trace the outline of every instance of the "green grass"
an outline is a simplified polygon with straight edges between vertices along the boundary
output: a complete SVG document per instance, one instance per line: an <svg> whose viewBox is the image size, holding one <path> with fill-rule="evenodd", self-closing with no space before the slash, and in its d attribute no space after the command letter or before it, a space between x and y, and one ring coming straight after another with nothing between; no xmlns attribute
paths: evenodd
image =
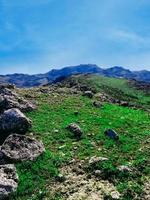
<svg viewBox="0 0 150 200"><path fill-rule="evenodd" d="M145 177L150 175L147 161L149 158L148 150L145 145L145 141L150 137L150 133L149 129L150 119L149 114L141 110L136 110L122 107L110 104L106 104L100 109L93 107L90 99L79 95L58 95L56 92L57 98L54 94L48 95L42 94L38 96L38 101L39 105L37 110L28 114L28 117L33 121L33 126L30 132L37 138L43 141L46 149L46 153L34 162L29 162L18 164L17 165L18 172L20 177L20 181L18 190L12 197L12 199L21 200L34 199L34 200L47 198L48 199L62 199L58 196L52 197L48 187L53 179L59 172L59 167L63 165L73 158L84 159L94 155L108 157L110 161L102 166L98 166L103 170L105 178L109 176L110 180L114 183L120 192L124 194L123 200L132 199L136 193L139 196L142 190L142 185ZM78 123L85 133L80 141L76 141L68 130L66 130L66 126L72 122ZM117 166L130 163L139 170L139 174L135 176L131 176L124 174L118 174L116 171ZM105 136L104 131L108 128L112 128L117 131L120 137L120 142L119 144ZM79 111L79 116L74 114L75 111ZM76 151L73 147L77 147ZM115 83L117 88L118 83Z"/></svg>

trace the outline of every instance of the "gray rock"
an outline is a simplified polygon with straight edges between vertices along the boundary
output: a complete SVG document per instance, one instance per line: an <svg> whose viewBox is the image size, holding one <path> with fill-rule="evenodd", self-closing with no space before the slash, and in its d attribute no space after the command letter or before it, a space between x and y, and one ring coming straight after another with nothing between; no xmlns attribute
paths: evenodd
<svg viewBox="0 0 150 200"><path fill-rule="evenodd" d="M12 89L14 89L13 85L0 85L0 110L1 112L8 109L13 108L17 108L24 112L26 112L31 111L35 109L35 106L31 104L28 100L27 102L24 98L19 97L19 95Z"/></svg>
<svg viewBox="0 0 150 200"><path fill-rule="evenodd" d="M118 135L114 130L110 129L107 130L103 133L110 138L114 140L119 140L119 136Z"/></svg>
<svg viewBox="0 0 150 200"><path fill-rule="evenodd" d="M1 150L1 145L0 147L0 165L2 165L6 164L6 162L3 152Z"/></svg>
<svg viewBox="0 0 150 200"><path fill-rule="evenodd" d="M20 110L13 108L15 109L10 109L6 111L2 114L0 116L0 137L5 138L12 133L14 133L25 134L31 126L31 122Z"/></svg>
<svg viewBox="0 0 150 200"><path fill-rule="evenodd" d="M131 173L133 170L132 171L131 167L124 165L122 165L117 168L120 172L127 172Z"/></svg>
<svg viewBox="0 0 150 200"><path fill-rule="evenodd" d="M107 161L108 161L108 158L104 157L100 157L94 156L90 158L89 161L89 165L95 165L102 162Z"/></svg>
<svg viewBox="0 0 150 200"><path fill-rule="evenodd" d="M80 139L83 133L81 129L77 124L73 123L72 123L66 128L73 133L75 138Z"/></svg>
<svg viewBox="0 0 150 200"><path fill-rule="evenodd" d="M95 170L94 174L96 177L100 177L102 175L102 171L100 170Z"/></svg>
<svg viewBox="0 0 150 200"><path fill-rule="evenodd" d="M93 106L97 108L101 108L102 106L103 105L99 102L98 101L94 101L93 104Z"/></svg>
<svg viewBox="0 0 150 200"><path fill-rule="evenodd" d="M85 91L84 94L84 96L86 96L90 98L93 98L94 95L92 91Z"/></svg>
<svg viewBox="0 0 150 200"><path fill-rule="evenodd" d="M42 142L40 142L36 140L29 137L28 137L21 135L14 134L12 135L11 135L6 139L1 148L1 150L7 159L8 159L15 162L20 161L34 160L35 159L42 154L45 150L44 146L43 146Z"/></svg>
<svg viewBox="0 0 150 200"><path fill-rule="evenodd" d="M11 89L15 89L16 88L15 84L11 84L7 83L9 84L0 84L0 89L6 88Z"/></svg>
<svg viewBox="0 0 150 200"><path fill-rule="evenodd" d="M80 115L79 114L79 111L75 111L74 114L76 116Z"/></svg>
<svg viewBox="0 0 150 200"><path fill-rule="evenodd" d="M9 165L0 165L0 200L4 200L4 199L8 198L11 193L15 192L18 186L18 175L17 175L15 166L11 164L7 164Z"/></svg>
<svg viewBox="0 0 150 200"><path fill-rule="evenodd" d="M128 107L129 105L130 104L126 101L120 101L120 105L124 107Z"/></svg>
<svg viewBox="0 0 150 200"><path fill-rule="evenodd" d="M2 109L5 107L6 101L5 103L5 99L1 94L0 97L0 110L4 110Z"/></svg>
<svg viewBox="0 0 150 200"><path fill-rule="evenodd" d="M12 108L17 108L24 112L28 112L34 110L35 108L35 106L34 106L29 102L25 100L22 98L20 98L16 96L4 95L3 98L3 102L1 102L1 107L0 105L1 109L3 109L4 110Z"/></svg>
<svg viewBox="0 0 150 200"><path fill-rule="evenodd" d="M56 181L60 182L64 182L66 179L66 177L62 174L58 174L56 177Z"/></svg>

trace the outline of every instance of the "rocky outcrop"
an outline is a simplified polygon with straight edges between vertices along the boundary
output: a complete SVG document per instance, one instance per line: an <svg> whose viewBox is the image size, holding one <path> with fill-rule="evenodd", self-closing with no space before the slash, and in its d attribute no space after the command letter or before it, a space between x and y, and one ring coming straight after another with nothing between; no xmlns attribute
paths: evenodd
<svg viewBox="0 0 150 200"><path fill-rule="evenodd" d="M18 175L17 175L15 166L13 164L10 164L6 165L0 165L0 200L3 200L8 198L10 194L16 191L18 184Z"/></svg>
<svg viewBox="0 0 150 200"><path fill-rule="evenodd" d="M45 149L42 143L36 140L29 137L24 136L22 135L14 134L12 135L11 135L6 139L1 148L1 150L5 157L10 160L15 162L20 161L30 161L34 160L39 156L45 151Z"/></svg>
<svg viewBox="0 0 150 200"><path fill-rule="evenodd" d="M29 101L27 101L19 96L15 91L13 87L13 84L11 88L11 85L0 85L0 112L4 112L2 111L12 108L17 108L24 112L26 112L31 111L35 109L35 105L34 107Z"/></svg>

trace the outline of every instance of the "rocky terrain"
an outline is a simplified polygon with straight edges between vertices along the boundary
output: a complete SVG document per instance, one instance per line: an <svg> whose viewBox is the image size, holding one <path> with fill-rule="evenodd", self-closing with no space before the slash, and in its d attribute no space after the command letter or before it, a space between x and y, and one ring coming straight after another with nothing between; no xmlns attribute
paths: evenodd
<svg viewBox="0 0 150 200"><path fill-rule="evenodd" d="M24 136L24 135L31 127L31 120L26 117L22 112L22 111L26 112L34 110L35 108L34 106L23 98L18 95L15 90L16 89L14 85L1 85L0 88L0 145L1 143L0 150L0 199L5 199L9 198L11 194L17 190L19 179L16 168L14 164L17 162L21 162L35 159L45 151L43 144L34 139Z"/></svg>
<svg viewBox="0 0 150 200"><path fill-rule="evenodd" d="M37 74L33 75L23 74L15 74L1 75L0 78L0 83L2 84L7 83L14 84L18 87L34 87L50 83L57 82L61 81L64 78L77 74L95 74L102 75L107 77L124 78L129 79L133 79L145 82L150 82L150 72L145 70L141 71L131 71L122 67L117 66L105 69L101 68L94 64L84 64L76 66L65 67L61 69L54 69L44 74Z"/></svg>
<svg viewBox="0 0 150 200"><path fill-rule="evenodd" d="M130 81L123 79L110 78L93 75L75 75L53 84L27 89L21 89L17 88L13 85L0 85L0 140L1 144L0 153L0 199L21 200L85 200L110 200L114 199L125 200L150 200L150 161L149 151L150 139L150 134L149 130L150 118L149 110L150 110L149 86L136 81Z"/></svg>

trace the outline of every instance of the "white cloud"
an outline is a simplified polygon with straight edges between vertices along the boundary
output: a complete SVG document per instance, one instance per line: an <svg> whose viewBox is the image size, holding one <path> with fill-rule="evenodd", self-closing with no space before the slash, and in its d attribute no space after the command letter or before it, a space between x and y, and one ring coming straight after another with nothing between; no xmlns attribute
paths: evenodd
<svg viewBox="0 0 150 200"><path fill-rule="evenodd" d="M120 40L123 40L136 43L141 44L146 44L150 43L150 39L149 37L145 37L138 34L137 33L123 30L119 29L121 30L112 30L111 32L111 36L116 38Z"/></svg>

